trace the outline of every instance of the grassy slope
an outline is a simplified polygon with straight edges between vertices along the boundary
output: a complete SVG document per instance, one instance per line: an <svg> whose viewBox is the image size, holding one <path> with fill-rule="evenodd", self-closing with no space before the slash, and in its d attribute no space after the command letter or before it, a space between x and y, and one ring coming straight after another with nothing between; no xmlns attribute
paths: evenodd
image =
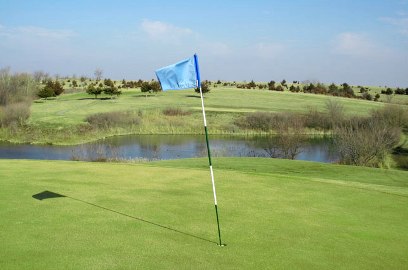
<svg viewBox="0 0 408 270"><path fill-rule="evenodd" d="M163 109L167 107L180 107L200 111L201 107L199 96L191 90L177 91L170 91L146 97L140 90L125 90L123 95L117 99L111 100L95 100L84 93L69 94L61 96L55 100L50 100L43 103L35 103L32 108L32 113L31 124L46 124L67 125L78 124L84 121L86 116L99 112L116 111ZM298 111L303 112L307 111L309 107L316 107L324 111L325 101L331 97L327 96L297 93L254 90L245 90L230 88L215 88L211 93L206 95L205 103L207 111L228 112L242 112L265 111L279 112L284 111ZM341 98L346 110L350 115L368 113L372 108L377 108L381 104L361 100Z"/></svg>
<svg viewBox="0 0 408 270"><path fill-rule="evenodd" d="M146 97L139 89L125 90L123 95L116 99L109 100L95 99L82 92L63 95L54 100L33 103L28 129L15 132L7 130L0 130L0 139L19 142L66 144L75 144L98 139L108 136L128 134L198 134L203 132L200 100L198 95L191 90L177 91L169 91ZM233 88L218 87L206 96L205 101L210 134L228 134L254 132L255 131L240 130L233 122L244 113L258 111L283 112L287 111L306 112L312 107L324 112L326 101L332 97L319 95L261 90L245 90ZM140 124L111 129L107 131L78 126L84 123L87 116L104 112L111 112L114 111L133 111L142 116ZM383 104L361 100L342 98L337 98L343 104L348 115L365 115L371 110ZM185 116L164 116L162 110L169 107L179 107L193 113Z"/></svg>
<svg viewBox="0 0 408 270"><path fill-rule="evenodd" d="M205 159L165 161L143 164L113 164L72 162L0 160L0 243L0 269L62 269L67 268L90 269L210 269L297 269L404 269L408 264L408 230L406 224L408 217L408 172L331 165L308 162L250 158L214 159L223 238L228 247L221 248L215 245L217 238L210 179ZM46 189L71 197L37 201L30 196Z"/></svg>

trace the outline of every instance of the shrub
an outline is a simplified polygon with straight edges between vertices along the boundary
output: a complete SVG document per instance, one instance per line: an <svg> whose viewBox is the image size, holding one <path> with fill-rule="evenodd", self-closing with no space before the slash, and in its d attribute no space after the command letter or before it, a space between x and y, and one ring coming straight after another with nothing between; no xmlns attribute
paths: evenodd
<svg viewBox="0 0 408 270"><path fill-rule="evenodd" d="M46 86L39 90L39 91L37 95L39 96L37 97L48 99L46 98L53 97L55 96L54 90L51 88L47 86Z"/></svg>
<svg viewBox="0 0 408 270"><path fill-rule="evenodd" d="M103 90L103 89L99 87L95 87L93 84L91 84L87 87L86 92L90 95L94 95L95 97L96 100L97 98L97 96L101 94Z"/></svg>
<svg viewBox="0 0 408 270"><path fill-rule="evenodd" d="M0 69L0 105L4 106L13 103L17 103L21 102L30 101L34 98L37 92L38 83L33 79L31 75L23 73L10 74L10 70L8 69Z"/></svg>
<svg viewBox="0 0 408 270"><path fill-rule="evenodd" d="M275 86L276 82L272 80L272 82L271 80L268 84L268 89L271 90L275 90Z"/></svg>
<svg viewBox="0 0 408 270"><path fill-rule="evenodd" d="M148 93L154 92L158 92L162 91L160 83L157 81L153 81L153 80L149 82L143 82L141 85L141 92L150 92Z"/></svg>
<svg viewBox="0 0 408 270"><path fill-rule="evenodd" d="M130 112L107 112L105 113L101 113L92 115L87 117L86 120L89 124L95 128L103 129L107 129L115 127L125 127L133 125L138 125L140 122L140 118L136 115Z"/></svg>
<svg viewBox="0 0 408 270"><path fill-rule="evenodd" d="M326 113L319 112L316 108L310 108L305 116L305 127L320 130L328 130L330 129L332 125L332 121L330 119L328 114Z"/></svg>
<svg viewBox="0 0 408 270"><path fill-rule="evenodd" d="M361 96L363 99L370 100L370 101L374 99L373 98L371 94L367 92L363 92Z"/></svg>
<svg viewBox="0 0 408 270"><path fill-rule="evenodd" d="M400 95L404 95L405 94L405 90L401 88L397 88L394 92L395 94Z"/></svg>
<svg viewBox="0 0 408 270"><path fill-rule="evenodd" d="M256 112L254 113L250 113L248 114L244 117L237 120L235 124L240 127L245 128L264 131L268 131L271 129L273 121L274 116L272 113L262 112Z"/></svg>
<svg viewBox="0 0 408 270"><path fill-rule="evenodd" d="M163 110L163 114L169 116L180 116L189 115L192 113L189 111L185 111L180 108L176 108L172 107L171 108L167 108Z"/></svg>
<svg viewBox="0 0 408 270"><path fill-rule="evenodd" d="M277 87L276 85L275 91L284 91L284 89L282 85L278 85Z"/></svg>
<svg viewBox="0 0 408 270"><path fill-rule="evenodd" d="M340 155L340 162L344 164L360 166L379 167L387 166L386 161L393 148L399 143L401 131L400 128L392 127L381 121L377 121L371 117L367 119L354 119L336 127L334 134L334 143Z"/></svg>
<svg viewBox="0 0 408 270"><path fill-rule="evenodd" d="M41 89L39 91L37 95L41 98L46 98L54 96L57 96L63 93L64 90L62 85L58 82L60 81L54 81L51 80L47 81L45 86Z"/></svg>
<svg viewBox="0 0 408 270"><path fill-rule="evenodd" d="M112 99L113 94L114 95L118 96L122 94L122 92L116 87L108 86L110 87L105 87L103 90L104 94L109 95L110 95Z"/></svg>
<svg viewBox="0 0 408 270"><path fill-rule="evenodd" d="M203 81L205 82L201 82L201 90L203 94L210 92L210 90L211 90L207 81ZM199 88L195 88L195 92L198 93L200 93L200 89Z"/></svg>
<svg viewBox="0 0 408 270"><path fill-rule="evenodd" d="M30 115L30 103L26 102L21 102L19 103L9 104L2 109L0 113L0 124L2 127L19 126L23 126L26 122Z"/></svg>
<svg viewBox="0 0 408 270"><path fill-rule="evenodd" d="M342 104L336 99L328 99L326 102L326 109L328 116L329 120L331 123L331 128L333 128L333 129L344 120L344 108Z"/></svg>
<svg viewBox="0 0 408 270"><path fill-rule="evenodd" d="M408 111L403 106L395 104L385 104L385 106L379 109L375 110L372 111L370 115L372 120L374 121L379 122L391 127L404 128L408 128Z"/></svg>

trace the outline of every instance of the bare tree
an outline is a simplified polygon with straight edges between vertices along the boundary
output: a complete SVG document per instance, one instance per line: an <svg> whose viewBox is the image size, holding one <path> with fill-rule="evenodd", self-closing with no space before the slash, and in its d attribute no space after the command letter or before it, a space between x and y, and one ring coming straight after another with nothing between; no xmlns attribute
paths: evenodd
<svg viewBox="0 0 408 270"><path fill-rule="evenodd" d="M399 142L401 133L401 128L399 127L391 126L385 122L376 120L375 118L370 118L366 119L353 119L336 127L334 131L334 143L340 155L340 163L359 166L381 167L385 165L387 156Z"/></svg>
<svg viewBox="0 0 408 270"><path fill-rule="evenodd" d="M344 117L344 108L343 106L338 99L333 98L326 100L326 108L329 118L331 122L331 128L333 129L343 121Z"/></svg>
<svg viewBox="0 0 408 270"><path fill-rule="evenodd" d="M102 79L103 71L102 69L98 68L96 68L96 70L94 72L95 77L96 81L100 81Z"/></svg>
<svg viewBox="0 0 408 270"><path fill-rule="evenodd" d="M42 82L40 81L45 80L49 78L49 74L42 71L36 71L33 73L33 77L36 82Z"/></svg>

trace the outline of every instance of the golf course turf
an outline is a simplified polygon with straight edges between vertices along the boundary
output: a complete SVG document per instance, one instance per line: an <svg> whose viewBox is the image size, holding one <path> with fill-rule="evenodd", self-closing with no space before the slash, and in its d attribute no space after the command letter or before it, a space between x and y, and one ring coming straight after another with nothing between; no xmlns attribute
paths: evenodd
<svg viewBox="0 0 408 270"><path fill-rule="evenodd" d="M221 234L226 247L219 247L210 178L206 159L192 159L137 163L95 163L63 161L0 160L0 269L406 269L408 264L408 172L335 165L310 162L255 158L214 158L213 162L220 214Z"/></svg>

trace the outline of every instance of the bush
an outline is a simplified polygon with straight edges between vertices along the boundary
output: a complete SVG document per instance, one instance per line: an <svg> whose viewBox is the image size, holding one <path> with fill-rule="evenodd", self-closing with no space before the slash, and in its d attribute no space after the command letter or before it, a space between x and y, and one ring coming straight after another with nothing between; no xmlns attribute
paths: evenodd
<svg viewBox="0 0 408 270"><path fill-rule="evenodd" d="M5 106L12 103L26 102L24 101L30 102L35 96L38 90L37 89L38 85L31 75L23 73L10 74L10 69L0 69L0 105Z"/></svg>
<svg viewBox="0 0 408 270"><path fill-rule="evenodd" d="M96 100L97 98L97 96L101 94L103 90L103 89L99 87L95 87L93 84L91 84L87 87L86 92L90 95L94 95L95 97Z"/></svg>
<svg viewBox="0 0 408 270"><path fill-rule="evenodd" d="M387 157L395 146L399 143L401 132L400 128L388 126L384 121L378 121L373 118L369 118L367 119L353 119L339 126L337 126L334 132L334 143L340 155L340 162L344 164L360 166L379 167L387 167Z"/></svg>
<svg viewBox="0 0 408 270"><path fill-rule="evenodd" d="M320 130L328 130L332 127L332 122L327 113L324 113L320 112L315 108L309 108L309 109L305 117L305 127Z"/></svg>
<svg viewBox="0 0 408 270"><path fill-rule="evenodd" d="M48 99L46 98L53 97L55 96L54 90L51 88L47 86L46 86L39 90L39 91L37 95L39 96L37 97Z"/></svg>
<svg viewBox="0 0 408 270"><path fill-rule="evenodd" d="M367 92L363 92L361 96L363 99L370 100L370 101L374 99L373 98L371 94Z"/></svg>
<svg viewBox="0 0 408 270"><path fill-rule="evenodd" d="M116 87L108 86L110 87L105 87L103 90L104 94L109 95L110 95L112 99L113 94L114 95L118 96L122 94L122 92Z"/></svg>
<svg viewBox="0 0 408 270"><path fill-rule="evenodd" d="M50 81L47 81L45 86L41 89L39 91L37 95L41 98L46 98L50 97L57 96L63 93L64 90L62 85L58 81L53 82L55 81L48 80Z"/></svg>
<svg viewBox="0 0 408 270"><path fill-rule="evenodd" d="M326 102L326 109L330 123L331 123L331 128L334 129L338 124L342 123L345 117L344 116L344 108L342 104L336 99L328 99Z"/></svg>
<svg viewBox="0 0 408 270"><path fill-rule="evenodd" d="M132 113L128 112L109 112L105 113L95 114L87 117L86 120L89 124L95 128L103 129L107 129L115 127L125 127L133 125L138 125L140 122L140 118L136 115Z"/></svg>
<svg viewBox="0 0 408 270"><path fill-rule="evenodd" d="M237 120L235 124L240 127L245 128L264 131L269 131L271 128L273 123L274 117L275 116L271 113L263 112L256 112L254 113L250 113L248 114L244 117Z"/></svg>
<svg viewBox="0 0 408 270"><path fill-rule="evenodd" d="M377 110L373 110L370 115L372 120L378 122L379 122L391 127L402 128L408 128L408 111L403 106L395 104L385 104L385 106Z"/></svg>
<svg viewBox="0 0 408 270"><path fill-rule="evenodd" d="M201 83L201 90L203 94L210 92L210 90L209 83L206 81L202 82ZM200 89L199 88L195 88L195 92L198 93L200 93Z"/></svg>
<svg viewBox="0 0 408 270"><path fill-rule="evenodd" d="M149 82L143 82L141 85L141 92L150 92L148 93L154 92L158 92L162 91L160 83L157 81L153 81L153 80Z"/></svg>
<svg viewBox="0 0 408 270"><path fill-rule="evenodd" d="M275 86L276 82L272 80L272 82L271 80L268 84L268 90L275 90Z"/></svg>
<svg viewBox="0 0 408 270"><path fill-rule="evenodd" d="M401 88L397 88L394 92L395 94L400 95L405 95L405 90Z"/></svg>
<svg viewBox="0 0 408 270"><path fill-rule="evenodd" d="M3 127L10 127L15 126L13 127L21 126L25 125L25 124L28 119L30 115L30 103L26 102L22 102L18 103L10 104L2 108L0 112L0 125Z"/></svg>
<svg viewBox="0 0 408 270"><path fill-rule="evenodd" d="M167 108L163 110L163 114L169 116L180 116L189 115L192 113L189 111L185 111L179 108L175 108L171 107L173 108Z"/></svg>
<svg viewBox="0 0 408 270"><path fill-rule="evenodd" d="M293 126L298 126L298 123L302 123L303 127L305 122L304 117L299 114L289 113L282 113L278 114L263 112L256 112L254 113L249 113L242 118L238 119L235 123L239 127L257 130L265 131L269 131L273 129L276 130L281 129L283 124L287 125L286 128Z"/></svg>

